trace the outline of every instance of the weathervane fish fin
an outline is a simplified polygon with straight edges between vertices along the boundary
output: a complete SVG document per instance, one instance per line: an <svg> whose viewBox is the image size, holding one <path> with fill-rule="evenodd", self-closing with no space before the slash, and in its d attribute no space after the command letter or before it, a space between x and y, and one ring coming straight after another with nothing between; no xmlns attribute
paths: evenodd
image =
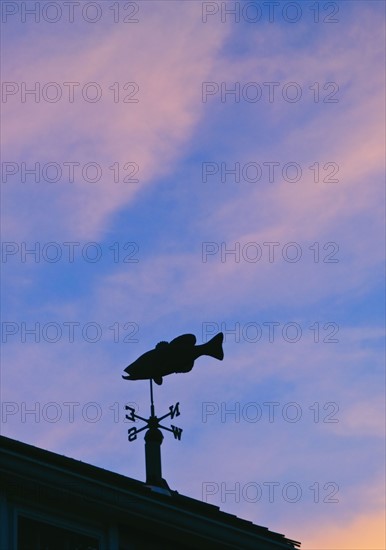
<svg viewBox="0 0 386 550"><path fill-rule="evenodd" d="M153 379L156 384L161 385L162 385L163 381L162 377L154 377Z"/></svg>
<svg viewBox="0 0 386 550"><path fill-rule="evenodd" d="M190 372L192 369L194 365L194 360L191 361L179 366L178 368L179 369L174 372L179 373L177 372L183 373Z"/></svg>
<svg viewBox="0 0 386 550"><path fill-rule="evenodd" d="M169 343L171 344L181 346L194 346L196 342L196 337L192 334L186 334L179 336L174 339Z"/></svg>
<svg viewBox="0 0 386 550"><path fill-rule="evenodd" d="M166 349L169 345L169 343L165 341L160 341L162 342L157 343L156 348L157 350L161 350Z"/></svg>

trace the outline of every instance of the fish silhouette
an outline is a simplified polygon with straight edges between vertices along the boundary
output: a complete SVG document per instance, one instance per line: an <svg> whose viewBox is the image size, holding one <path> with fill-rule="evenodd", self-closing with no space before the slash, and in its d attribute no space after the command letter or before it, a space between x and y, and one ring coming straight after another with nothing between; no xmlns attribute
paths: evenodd
<svg viewBox="0 0 386 550"><path fill-rule="evenodd" d="M195 345L196 341L196 337L192 334L185 334L173 339L170 343L163 341L158 343L154 349L147 352L142 355L134 362L124 369L127 375L121 375L125 380L153 379L156 384L161 385L163 381L162 377L174 373L185 373L191 371L197 358L204 355L210 356L222 361L224 355L222 347L224 334L220 332L205 344Z"/></svg>

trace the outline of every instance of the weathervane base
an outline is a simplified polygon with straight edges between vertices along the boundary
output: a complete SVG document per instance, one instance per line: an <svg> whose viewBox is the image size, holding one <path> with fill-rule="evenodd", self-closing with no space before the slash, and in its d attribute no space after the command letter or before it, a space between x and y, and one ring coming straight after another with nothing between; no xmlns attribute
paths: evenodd
<svg viewBox="0 0 386 550"><path fill-rule="evenodd" d="M133 422L140 420L145 422L145 426L138 428L135 427L128 429L128 440L131 442L136 440L139 432L147 430L144 437L145 443L146 484L150 488L156 492L171 495L170 489L166 481L162 476L161 451L161 447L164 437L160 429L172 432L175 439L180 440L183 429L171 424L170 428L160 424L161 421L169 417L172 419L180 415L179 406L179 402L169 407L169 412L160 417L156 417L153 396L152 380L150 380L150 407L151 413L149 418L145 418L137 414L132 406L126 405L125 409L131 413L126 414L126 419Z"/></svg>

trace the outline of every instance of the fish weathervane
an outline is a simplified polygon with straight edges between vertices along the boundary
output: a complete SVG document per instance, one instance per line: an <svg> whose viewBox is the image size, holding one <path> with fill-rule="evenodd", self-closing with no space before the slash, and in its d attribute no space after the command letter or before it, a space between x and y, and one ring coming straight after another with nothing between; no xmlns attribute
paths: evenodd
<svg viewBox="0 0 386 550"><path fill-rule="evenodd" d="M186 373L192 370L196 359L204 355L223 360L224 355L222 345L224 336L221 331L205 344L196 345L196 337L192 334L184 334L177 337L170 342L162 341L157 344L155 348L143 354L139 358L124 369L127 374L121 377L127 380L153 380L156 384L161 385L163 381L163 377L173 373Z"/></svg>

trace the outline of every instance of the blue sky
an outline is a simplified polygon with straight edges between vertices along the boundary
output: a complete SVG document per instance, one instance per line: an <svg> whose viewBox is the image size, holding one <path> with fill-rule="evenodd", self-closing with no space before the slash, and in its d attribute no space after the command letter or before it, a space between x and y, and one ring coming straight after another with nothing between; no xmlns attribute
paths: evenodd
<svg viewBox="0 0 386 550"><path fill-rule="evenodd" d="M22 12L29 3L3 2L2 291L2 434L139 479L145 478L142 441L127 444L123 407L129 401L147 412L148 384L121 380L123 368L157 343L191 331L201 343L217 330L225 331L224 362L201 357L190 374L169 376L154 393L159 414L179 399L181 407L182 442L166 437L163 446L164 475L172 488L301 541L307 550L383 549L384 419L384 236L384 3L373 1L321 2L319 23L314 21L313 2L280 2L270 23L268 5L252 1L247 16L240 3L240 22L225 14L221 3L160 1L132 3L127 9L138 9L138 23L124 23L127 12L113 13L110 2L96 2L99 11L75 12L73 24L64 10L57 16L39 3L40 22ZM286 502L281 489L291 482L302 489L298 502ZM252 502L243 489L260 485L264 490L259 502ZM273 502L269 501L268 482L279 483ZM37 180L23 172L39 163ZM323 502L336 488L339 502ZM261 419L250 422L248 413L261 410ZM40 87L35 96L22 94L37 83ZM240 97L223 93L239 85ZM247 21L259 7L260 22ZM208 406L215 412L202 421ZM295 423L287 415L302 414ZM233 487L240 497L224 492ZM210 483L214 494L202 492ZM239 179L225 169L240 171ZM233 407L236 414L220 417ZM35 336L24 331L37 326ZM35 245L36 255L24 253ZM268 407L275 407L271 423Z"/></svg>

